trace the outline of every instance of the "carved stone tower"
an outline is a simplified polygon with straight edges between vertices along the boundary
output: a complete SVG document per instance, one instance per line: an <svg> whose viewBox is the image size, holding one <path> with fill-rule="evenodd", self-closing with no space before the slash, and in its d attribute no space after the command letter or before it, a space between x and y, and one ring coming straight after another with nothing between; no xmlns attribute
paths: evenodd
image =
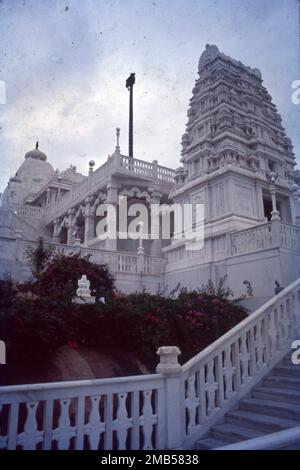
<svg viewBox="0 0 300 470"><path fill-rule="evenodd" d="M216 45L207 45L200 58L198 68L199 77L196 81L189 106L187 127L182 139L182 157L183 169L177 169L178 185L171 195L177 200L186 199L187 190L191 198L196 197L206 204L206 221L215 224L222 217L222 226L226 225L226 230L237 230L261 223L271 218L272 204L269 175L272 171L276 176L276 200L281 219L286 222L293 222L293 204L291 188L294 182L294 170L295 160L291 141L286 135L281 123L281 118L267 90L262 84L261 72L257 69L245 66L239 61L234 60L220 52Z"/></svg>
<svg viewBox="0 0 300 470"><path fill-rule="evenodd" d="M297 205L299 189L294 180L297 174L294 170L295 162L291 140L287 137L281 123L281 118L267 90L263 85L260 70L246 66L220 52L216 45L207 45L199 60L198 71L199 75L194 86L188 110L188 122L182 140L182 166L176 170L176 184L169 195L172 202L180 204L204 204L204 247L196 251L189 251L185 240L173 240L163 250L167 259L165 279L166 285L175 286L184 279L184 286L197 287L211 279L216 282L227 273L229 277L229 285L234 286L238 295L243 293L243 280L250 279L254 282L255 294L262 297L273 292L274 280L280 277L284 285L297 277L295 264L298 242L296 232L290 224L295 224L300 220ZM296 251L292 254L269 248L285 244L286 236L293 229L295 233L294 241L289 243ZM195 228L197 228L197 219L194 215Z"/></svg>

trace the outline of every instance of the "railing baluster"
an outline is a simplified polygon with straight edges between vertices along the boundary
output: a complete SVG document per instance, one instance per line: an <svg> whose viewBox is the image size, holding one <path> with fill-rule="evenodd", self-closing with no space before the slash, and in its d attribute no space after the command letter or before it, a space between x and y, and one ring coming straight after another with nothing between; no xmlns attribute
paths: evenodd
<svg viewBox="0 0 300 470"><path fill-rule="evenodd" d="M52 445L52 440L53 418L53 400L46 400L44 403L44 415L43 419L44 437L43 450L50 450Z"/></svg>
<svg viewBox="0 0 300 470"><path fill-rule="evenodd" d="M270 314L269 310L268 310L266 315L262 321L262 339L264 347L264 353L265 351L264 358L264 363L266 364L269 362L270 358L270 340L268 331L269 319Z"/></svg>
<svg viewBox="0 0 300 470"><path fill-rule="evenodd" d="M165 449L166 443L166 435L167 431L166 426L166 398L164 389L159 389L155 391L154 404L155 402L155 412L159 417L158 421L156 425L155 433L156 441L156 449Z"/></svg>
<svg viewBox="0 0 300 470"><path fill-rule="evenodd" d="M78 450L82 450L83 448L84 434L84 430L85 408L85 396L81 396L77 398L76 403L76 428L75 449Z"/></svg>
<svg viewBox="0 0 300 470"><path fill-rule="evenodd" d="M249 344L251 356L250 367L250 374L252 377L256 374L257 370L256 355L255 346L254 327L255 329L254 325L250 330L249 339Z"/></svg>
<svg viewBox="0 0 300 470"><path fill-rule="evenodd" d="M143 405L142 414L140 418L140 423L142 427L143 437L144 439L143 450L153 450L152 440L152 436L154 427L158 420L157 416L153 410L152 405L152 396L153 390L147 390L143 392Z"/></svg>
<svg viewBox="0 0 300 470"><path fill-rule="evenodd" d="M14 403L10 405L9 413L8 430L8 450L15 450L16 448L17 436L18 430L19 408L19 403Z"/></svg>
<svg viewBox="0 0 300 470"><path fill-rule="evenodd" d="M113 394L109 393L106 395L105 412L105 419L106 427L104 439L104 446L105 450L112 450L112 435L113 429L112 431L113 425Z"/></svg>
<svg viewBox="0 0 300 470"><path fill-rule="evenodd" d="M240 352L239 339L237 339L234 344L233 355L234 364L235 370L234 387L234 391L239 391L241 387L241 376L240 357Z"/></svg>
<svg viewBox="0 0 300 470"><path fill-rule="evenodd" d="M140 406L139 399L139 393L140 392L136 391L132 393L131 398L131 402L132 416L133 422L131 434L131 449L136 450L140 449L140 424L139 420L140 414L139 410Z"/></svg>
<svg viewBox="0 0 300 470"><path fill-rule="evenodd" d="M198 387L199 387L200 407L200 424L204 423L207 417L206 408L206 401L205 380L205 370L203 365L201 368L200 366L199 377L199 383Z"/></svg>
<svg viewBox="0 0 300 470"><path fill-rule="evenodd" d="M224 388L224 384L223 365L223 354L224 353L220 352L217 357L217 365L216 363L217 371L217 378L219 386L218 391L218 396L217 403L220 408L223 404L225 399Z"/></svg>

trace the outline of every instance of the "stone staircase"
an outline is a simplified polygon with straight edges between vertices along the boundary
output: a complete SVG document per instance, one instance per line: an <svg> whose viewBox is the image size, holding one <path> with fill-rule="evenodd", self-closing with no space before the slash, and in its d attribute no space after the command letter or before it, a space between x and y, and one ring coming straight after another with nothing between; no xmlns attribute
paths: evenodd
<svg viewBox="0 0 300 470"><path fill-rule="evenodd" d="M227 413L221 422L213 426L208 434L199 440L194 447L198 450L209 450L225 446L229 444L264 436L264 435L280 431L300 425L300 365L296 366L291 363L290 354L265 377L261 383L253 388L250 395L240 401L237 408Z"/></svg>

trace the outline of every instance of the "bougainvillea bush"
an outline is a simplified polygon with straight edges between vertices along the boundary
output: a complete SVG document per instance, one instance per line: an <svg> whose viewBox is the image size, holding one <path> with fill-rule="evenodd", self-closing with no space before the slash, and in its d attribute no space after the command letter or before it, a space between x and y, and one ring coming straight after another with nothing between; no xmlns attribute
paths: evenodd
<svg viewBox="0 0 300 470"><path fill-rule="evenodd" d="M153 371L157 362L156 350L160 345L177 345L182 351L181 361L185 361L207 346L247 316L246 310L230 299L231 293L229 289L214 289L212 284L197 291L189 292L183 289L176 298L144 293L124 295L117 292L114 287L114 279L105 267L96 265L78 255L70 256L52 256L33 281L25 284L14 285L9 281L2 281L0 288L0 323L1 339L6 340L8 363L20 367L33 363L37 368L51 360L60 346L67 345L74 348L85 346L109 353L117 350L132 353ZM80 305L72 303L77 287L77 282L82 274L86 274L97 298L96 303L91 305Z"/></svg>
<svg viewBox="0 0 300 470"><path fill-rule="evenodd" d="M54 254L48 262L44 269L38 272L34 269L35 277L33 281L23 285L19 285L19 289L39 296L47 299L51 299L70 303L76 292L78 285L78 279L85 274L90 282L90 287L93 294L98 299L103 296L110 297L114 289L114 278L109 272L106 266L98 265L91 262L88 256L83 257L78 254L72 254L68 256L64 255Z"/></svg>

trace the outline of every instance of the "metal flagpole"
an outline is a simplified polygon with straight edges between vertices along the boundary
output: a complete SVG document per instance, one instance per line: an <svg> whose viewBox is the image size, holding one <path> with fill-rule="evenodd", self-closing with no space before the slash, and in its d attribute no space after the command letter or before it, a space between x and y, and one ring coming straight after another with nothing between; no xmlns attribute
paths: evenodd
<svg viewBox="0 0 300 470"><path fill-rule="evenodd" d="M127 80L126 81L126 87L129 91L130 92L129 105L129 146L128 155L129 157L133 157L133 86L135 83L135 73L131 73Z"/></svg>

